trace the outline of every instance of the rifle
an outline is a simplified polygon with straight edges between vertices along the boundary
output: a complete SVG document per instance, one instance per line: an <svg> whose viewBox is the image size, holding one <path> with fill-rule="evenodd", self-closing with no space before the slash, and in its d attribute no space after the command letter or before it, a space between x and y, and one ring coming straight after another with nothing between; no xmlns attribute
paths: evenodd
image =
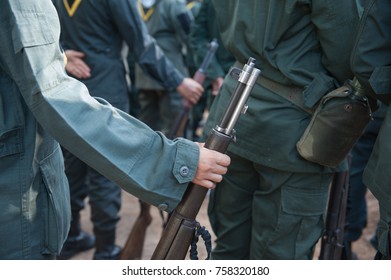
<svg viewBox="0 0 391 280"><path fill-rule="evenodd" d="M135 222L120 255L118 259L121 260L136 260L141 259L147 227L152 223L152 217L150 213L150 205L140 200L139 199L140 207L140 213Z"/></svg>
<svg viewBox="0 0 391 280"><path fill-rule="evenodd" d="M347 205L349 181L349 170L346 171L337 172L334 176L330 188L330 192L327 212L325 229L321 239L321 249L319 257L320 260L342 260L344 244L344 236L345 218Z"/></svg>
<svg viewBox="0 0 391 280"><path fill-rule="evenodd" d="M176 117L173 125L170 131L167 136L168 138L173 139L177 137L183 137L185 133L186 126L187 126L190 109L192 108L192 104L188 101L184 99L181 110ZM206 78L206 71L208 68L214 55L214 54L218 47L217 39L213 39L208 45L208 51L201 65L193 76L193 79L202 85Z"/></svg>
<svg viewBox="0 0 391 280"><path fill-rule="evenodd" d="M208 191L206 188L190 183L188 186L182 199L178 205L173 211L154 252L151 259L157 260L158 259L185 259L189 247L195 235L198 225L195 219L199 211L203 201ZM246 103L249 95L261 71L254 67L255 59L249 58L248 62L244 66L242 70L234 68L230 71L231 75L235 75L239 73L238 83L220 122L210 133L205 143L206 148L220 152L225 153L230 143L235 140L235 136L234 127L241 113L245 113L247 109Z"/></svg>
<svg viewBox="0 0 391 280"><path fill-rule="evenodd" d="M140 206L140 213L132 228L119 258L121 260L130 260L141 259L145 237L147 227L150 225L152 218L150 212L151 205L143 201L139 200ZM186 99L183 103L181 111L176 117L174 124L167 137L171 139L184 135L184 132L187 125L189 112L192 106ZM208 51L201 65L192 78L202 85L206 77L206 72L211 62L213 56L218 47L217 39L213 39L208 45Z"/></svg>

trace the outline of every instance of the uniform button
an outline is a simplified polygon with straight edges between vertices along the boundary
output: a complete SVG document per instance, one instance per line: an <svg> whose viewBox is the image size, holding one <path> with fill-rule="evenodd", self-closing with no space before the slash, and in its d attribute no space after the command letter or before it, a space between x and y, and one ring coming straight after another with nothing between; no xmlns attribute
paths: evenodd
<svg viewBox="0 0 391 280"><path fill-rule="evenodd" d="M158 205L158 209L162 211L166 211L168 209L168 205L164 203Z"/></svg>
<svg viewBox="0 0 391 280"><path fill-rule="evenodd" d="M183 178L184 177L188 176L189 172L189 168L186 166L182 166L180 169L180 174Z"/></svg>

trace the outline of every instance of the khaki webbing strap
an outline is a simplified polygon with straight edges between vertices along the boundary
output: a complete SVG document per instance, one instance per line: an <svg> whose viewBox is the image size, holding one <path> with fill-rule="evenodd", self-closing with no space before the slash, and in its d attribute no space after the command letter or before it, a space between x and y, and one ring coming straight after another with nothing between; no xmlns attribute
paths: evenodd
<svg viewBox="0 0 391 280"><path fill-rule="evenodd" d="M261 75L257 78L257 83L274 93L275 93L286 99L310 114L314 114L315 108L309 108L304 105L304 101L302 93L303 92L303 88L294 85L290 86L286 86L273 81L269 79L264 77L261 72ZM239 62L235 62L234 66L243 69L243 64Z"/></svg>

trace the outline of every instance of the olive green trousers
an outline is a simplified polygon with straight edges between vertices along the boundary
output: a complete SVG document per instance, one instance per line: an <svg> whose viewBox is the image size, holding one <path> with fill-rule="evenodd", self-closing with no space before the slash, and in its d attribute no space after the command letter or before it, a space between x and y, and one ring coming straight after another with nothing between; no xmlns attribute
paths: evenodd
<svg viewBox="0 0 391 280"><path fill-rule="evenodd" d="M287 260L300 259L312 259L315 246L324 230L324 221L328 197L329 185L333 174L307 173L293 173L274 169L257 164L230 153L231 161L228 172L221 183L210 193L208 212L212 228L217 237L215 246L212 252L212 259L267 259L272 260L283 259Z"/></svg>

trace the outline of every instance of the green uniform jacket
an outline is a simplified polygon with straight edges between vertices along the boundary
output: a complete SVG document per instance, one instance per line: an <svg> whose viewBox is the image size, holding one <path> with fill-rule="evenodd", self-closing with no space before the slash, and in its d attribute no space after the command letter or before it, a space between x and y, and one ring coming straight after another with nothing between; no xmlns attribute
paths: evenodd
<svg viewBox="0 0 391 280"><path fill-rule="evenodd" d="M352 56L352 68L359 81L368 87L380 99L388 103L391 99L391 2L387 0L370 0L368 4L361 20L354 49ZM373 193L379 201L381 205L391 212L391 178L388 173L391 169L391 147L390 143L391 135L391 112L389 108L387 114L380 131L370 159L363 176L364 182Z"/></svg>
<svg viewBox="0 0 391 280"><path fill-rule="evenodd" d="M339 86L346 80L353 77L349 62L355 29L358 22L358 13L355 1L351 0L335 2L320 0L281 0L277 1L255 0L238 1L212 0L214 5L223 43L226 48L241 63L246 63L249 57L256 58L256 67L262 70L261 75L281 85L301 88L305 107L312 107L327 93ZM237 143L230 145L229 150L252 161L282 170L297 172L332 172L328 168L306 161L298 155L296 144L309 122L310 115L280 96L257 83L254 88L247 103L249 107L246 114L241 116L236 126ZM236 84L228 77L211 110L206 132L208 132L220 117L222 110Z"/></svg>
<svg viewBox="0 0 391 280"><path fill-rule="evenodd" d="M359 81L379 99L388 104L391 102L391 16L391 5L390 1L370 1L365 12L358 28L357 37L352 54L351 62L354 73Z"/></svg>
<svg viewBox="0 0 391 280"><path fill-rule="evenodd" d="M59 145L54 139L71 152L99 172L142 200L169 211L173 209L181 198L188 182L193 180L198 162L198 145L184 139L170 141L160 134L152 131L147 126L128 115L116 109L103 100L92 98L83 84L67 76L64 69L64 57L59 43L60 25L55 8L50 1L11 0L2 2L0 13L0 220L0 259L25 259L40 258L42 254L57 255L68 233L70 218L69 190L64 172L63 159Z"/></svg>
<svg viewBox="0 0 391 280"><path fill-rule="evenodd" d="M194 54L195 64L199 67L204 59L208 51L207 44L216 38L219 46L215 53L207 70L206 76L212 81L219 77L225 77L235 60L231 54L225 49L220 36L216 19L215 11L213 5L210 0L204 0L200 6L200 8L191 25L189 40L189 44Z"/></svg>
<svg viewBox="0 0 391 280"><path fill-rule="evenodd" d="M187 39L190 23L193 19L191 12L187 9L186 4L183 0L157 0L151 9L154 12L144 21L149 33L156 41L159 46L163 51L165 55L174 65L182 75L189 76L188 70L185 61L185 57L183 51L187 44ZM163 87L144 73L140 67L136 67L136 84L140 89L159 90L164 90L170 88Z"/></svg>

